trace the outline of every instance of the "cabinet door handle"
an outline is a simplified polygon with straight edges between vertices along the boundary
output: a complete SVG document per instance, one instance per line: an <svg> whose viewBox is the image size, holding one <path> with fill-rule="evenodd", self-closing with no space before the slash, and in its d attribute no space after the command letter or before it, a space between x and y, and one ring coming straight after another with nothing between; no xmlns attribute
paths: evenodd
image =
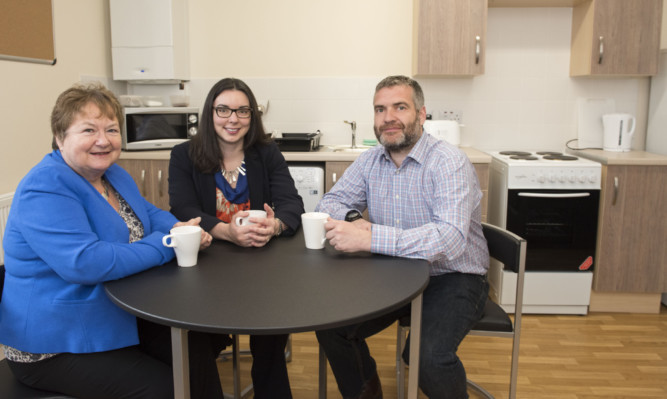
<svg viewBox="0 0 667 399"><path fill-rule="evenodd" d="M605 37L601 36L599 38L599 57L598 64L602 64L604 55L604 38Z"/></svg>
<svg viewBox="0 0 667 399"><path fill-rule="evenodd" d="M475 41L476 39L475 52L475 63L476 65L479 64L481 52L481 40L480 36L476 36Z"/></svg>
<svg viewBox="0 0 667 399"><path fill-rule="evenodd" d="M614 177L614 183L612 201L612 205L615 205L617 201L619 185L619 182L618 177Z"/></svg>
<svg viewBox="0 0 667 399"><path fill-rule="evenodd" d="M335 172L333 173L332 174L332 180L335 184L337 180L337 176Z"/></svg>
<svg viewBox="0 0 667 399"><path fill-rule="evenodd" d="M161 197L163 196L163 192L162 175L162 170L158 170L158 193L159 197Z"/></svg>
<svg viewBox="0 0 667 399"><path fill-rule="evenodd" d="M146 195L146 173L145 169L142 169L141 174L141 193L144 198Z"/></svg>

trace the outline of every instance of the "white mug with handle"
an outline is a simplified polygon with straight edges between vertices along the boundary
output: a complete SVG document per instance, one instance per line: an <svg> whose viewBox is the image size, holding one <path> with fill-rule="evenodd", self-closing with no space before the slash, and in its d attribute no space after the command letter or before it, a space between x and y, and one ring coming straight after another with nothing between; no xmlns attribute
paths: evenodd
<svg viewBox="0 0 667 399"><path fill-rule="evenodd" d="M264 218L268 217L266 211L262 210L248 210L248 215L249 216L236 218L235 222L237 226L246 226L256 224L248 219L253 218Z"/></svg>
<svg viewBox="0 0 667 399"><path fill-rule="evenodd" d="M164 246L170 247L174 248L178 265L184 267L196 266L201 239L201 232L202 230L200 226L193 226L187 225L175 227L170 230L170 234L163 237L162 242Z"/></svg>
<svg viewBox="0 0 667 399"><path fill-rule="evenodd" d="M324 225L329 217L329 214L320 212L308 212L301 215L304 232L305 244L308 249L320 249L324 248L324 244L326 241L326 232Z"/></svg>

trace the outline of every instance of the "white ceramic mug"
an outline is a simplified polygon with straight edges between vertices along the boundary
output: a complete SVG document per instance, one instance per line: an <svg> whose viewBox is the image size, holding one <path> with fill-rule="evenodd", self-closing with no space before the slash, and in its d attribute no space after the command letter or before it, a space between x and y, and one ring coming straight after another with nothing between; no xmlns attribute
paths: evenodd
<svg viewBox="0 0 667 399"><path fill-rule="evenodd" d="M304 232L305 244L308 249L322 249L326 240L326 232L324 225L329 217L329 214L320 212L308 212L301 215Z"/></svg>
<svg viewBox="0 0 667 399"><path fill-rule="evenodd" d="M264 218L268 217L266 211L260 210L248 210L249 215L245 217L239 218L236 219L235 222L237 226L245 226L254 224L256 224L248 219L253 218Z"/></svg>
<svg viewBox="0 0 667 399"><path fill-rule="evenodd" d="M201 227L197 226L179 226L171 229L170 234L163 237L162 242L164 246L173 247L176 255L178 265L185 267L195 266L197 264L197 260L201 239Z"/></svg>

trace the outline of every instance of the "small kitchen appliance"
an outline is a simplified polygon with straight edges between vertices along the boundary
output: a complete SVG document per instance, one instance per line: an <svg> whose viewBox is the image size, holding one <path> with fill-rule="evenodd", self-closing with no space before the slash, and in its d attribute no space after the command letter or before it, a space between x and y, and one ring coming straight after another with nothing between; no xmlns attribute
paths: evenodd
<svg viewBox="0 0 667 399"><path fill-rule="evenodd" d="M584 314L588 312L595 259L601 177L601 164L592 161L556 152L501 151L489 153L493 156L490 167L488 222L506 229L527 240L526 266L523 313ZM505 271L500 263L492 262L489 271L492 297L507 311L514 311L513 295L516 284L516 273Z"/></svg>
<svg viewBox="0 0 667 399"><path fill-rule="evenodd" d="M460 125L458 121L454 120L426 120L423 126L425 131L439 139L458 147L460 144Z"/></svg>
<svg viewBox="0 0 667 399"><path fill-rule="evenodd" d="M197 134L199 121L198 108L178 107L137 107L135 108L124 108L125 118L125 124L122 135L122 149L127 150L163 150L172 148L176 145L186 141Z"/></svg>
<svg viewBox="0 0 667 399"><path fill-rule="evenodd" d="M626 152L631 150L631 143L636 125L636 119L633 115L618 113L611 114L606 114L602 116L604 132L603 141L603 148L605 151Z"/></svg>
<svg viewBox="0 0 667 399"><path fill-rule="evenodd" d="M284 152L289 151L303 152L314 151L318 149L320 145L320 140L321 134L319 130L314 133L282 133L282 137L274 137L275 142L277 143L280 150Z"/></svg>

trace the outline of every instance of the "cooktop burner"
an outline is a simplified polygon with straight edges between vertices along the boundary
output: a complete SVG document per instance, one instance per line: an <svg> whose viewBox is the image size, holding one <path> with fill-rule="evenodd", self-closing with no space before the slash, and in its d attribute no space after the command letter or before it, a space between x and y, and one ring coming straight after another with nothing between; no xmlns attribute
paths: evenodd
<svg viewBox="0 0 667 399"><path fill-rule="evenodd" d="M570 161L574 161L578 160L578 157L560 154L556 155L546 155L542 158L548 160L557 160Z"/></svg>
<svg viewBox="0 0 667 399"><path fill-rule="evenodd" d="M529 156L532 154L528 152L518 151L501 151L500 153L501 155L518 156Z"/></svg>
<svg viewBox="0 0 667 399"><path fill-rule="evenodd" d="M573 156L564 154L560 152L548 151L526 152L527 151L500 151L498 154L502 156L505 156L512 160L539 161L537 160L560 161L575 161L580 158Z"/></svg>
<svg viewBox="0 0 667 399"><path fill-rule="evenodd" d="M540 159L538 157L528 154L526 155L512 155L508 158L515 160L536 160Z"/></svg>

